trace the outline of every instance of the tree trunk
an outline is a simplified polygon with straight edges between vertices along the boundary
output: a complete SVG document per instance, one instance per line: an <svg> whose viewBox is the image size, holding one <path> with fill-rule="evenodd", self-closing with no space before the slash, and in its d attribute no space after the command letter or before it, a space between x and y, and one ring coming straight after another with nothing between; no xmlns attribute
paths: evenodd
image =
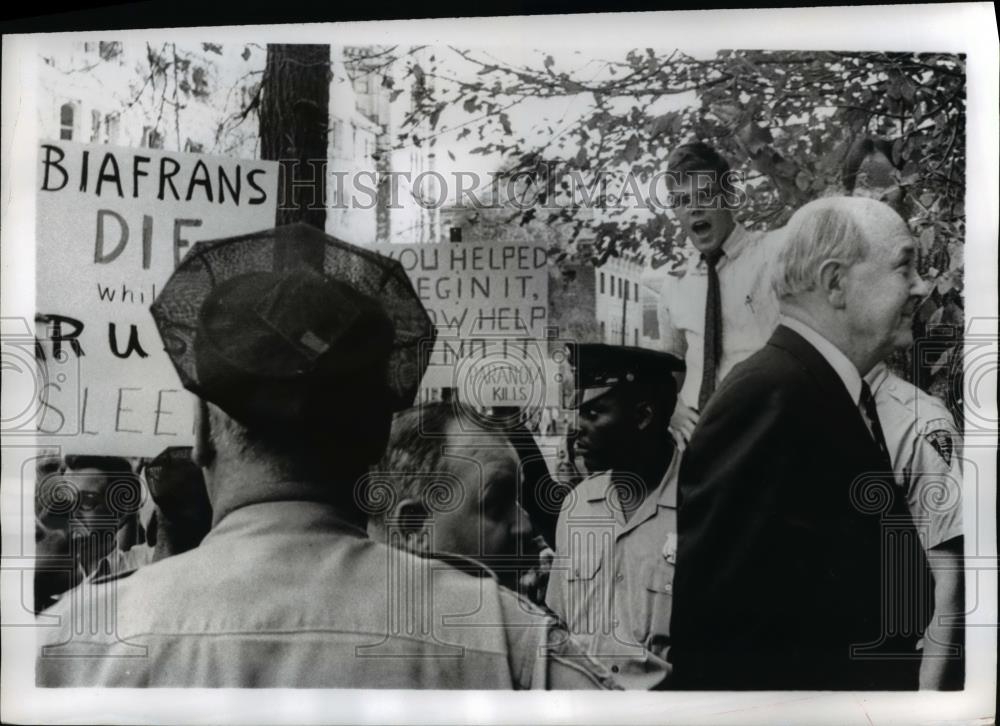
<svg viewBox="0 0 1000 726"><path fill-rule="evenodd" d="M329 45L268 44L259 117L262 159L279 161L277 226L303 221L324 231L326 219L325 181L328 149L330 68L330 49ZM276 270L305 263L317 268L322 266L323 250L289 246L275 251Z"/></svg>

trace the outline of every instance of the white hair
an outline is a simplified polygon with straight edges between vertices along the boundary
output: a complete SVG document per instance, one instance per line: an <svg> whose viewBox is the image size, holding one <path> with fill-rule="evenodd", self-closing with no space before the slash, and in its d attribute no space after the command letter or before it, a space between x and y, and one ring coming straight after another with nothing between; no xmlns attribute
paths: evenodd
<svg viewBox="0 0 1000 726"><path fill-rule="evenodd" d="M888 227L905 228L905 223L891 207L873 199L858 197L826 197L809 202L794 213L784 231L785 239L775 265L772 285L778 300L813 290L817 286L819 270L825 261L835 259L849 266L861 261L868 254L873 233L879 229L884 230Z"/></svg>

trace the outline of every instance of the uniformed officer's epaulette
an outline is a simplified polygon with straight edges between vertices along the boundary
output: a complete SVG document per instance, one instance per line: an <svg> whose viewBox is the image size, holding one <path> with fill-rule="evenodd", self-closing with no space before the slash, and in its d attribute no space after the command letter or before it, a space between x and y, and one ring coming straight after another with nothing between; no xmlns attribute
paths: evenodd
<svg viewBox="0 0 1000 726"><path fill-rule="evenodd" d="M430 552L422 555L423 557L446 563L455 569L461 572L483 578L490 578L499 583L499 579L495 572L481 562L469 557L452 553L436 552Z"/></svg>
<svg viewBox="0 0 1000 726"><path fill-rule="evenodd" d="M138 568L129 569L95 577L90 580L88 584L95 585L103 584L114 581L127 578L136 572Z"/></svg>

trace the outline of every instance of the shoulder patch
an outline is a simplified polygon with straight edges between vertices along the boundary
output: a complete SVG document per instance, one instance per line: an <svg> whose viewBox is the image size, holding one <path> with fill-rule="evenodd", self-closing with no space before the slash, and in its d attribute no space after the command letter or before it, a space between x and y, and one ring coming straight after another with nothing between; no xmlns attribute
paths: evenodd
<svg viewBox="0 0 1000 726"><path fill-rule="evenodd" d="M924 434L924 438L935 450L949 467L951 464L954 448L951 431L945 429L936 429Z"/></svg>

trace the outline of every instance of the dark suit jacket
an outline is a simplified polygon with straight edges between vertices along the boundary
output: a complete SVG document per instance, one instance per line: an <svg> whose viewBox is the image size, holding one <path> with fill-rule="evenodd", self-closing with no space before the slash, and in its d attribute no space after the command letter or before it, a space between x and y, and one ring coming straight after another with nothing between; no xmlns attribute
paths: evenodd
<svg viewBox="0 0 1000 726"><path fill-rule="evenodd" d="M893 485L890 471L841 379L815 348L791 330L780 325L766 346L731 372L704 410L683 460L680 476L679 538L671 629L677 689L727 689L890 690L916 688L919 663L914 646L922 624L890 611L912 599L914 579L930 576L902 496ZM896 580L905 572L911 576L904 586Z"/></svg>

